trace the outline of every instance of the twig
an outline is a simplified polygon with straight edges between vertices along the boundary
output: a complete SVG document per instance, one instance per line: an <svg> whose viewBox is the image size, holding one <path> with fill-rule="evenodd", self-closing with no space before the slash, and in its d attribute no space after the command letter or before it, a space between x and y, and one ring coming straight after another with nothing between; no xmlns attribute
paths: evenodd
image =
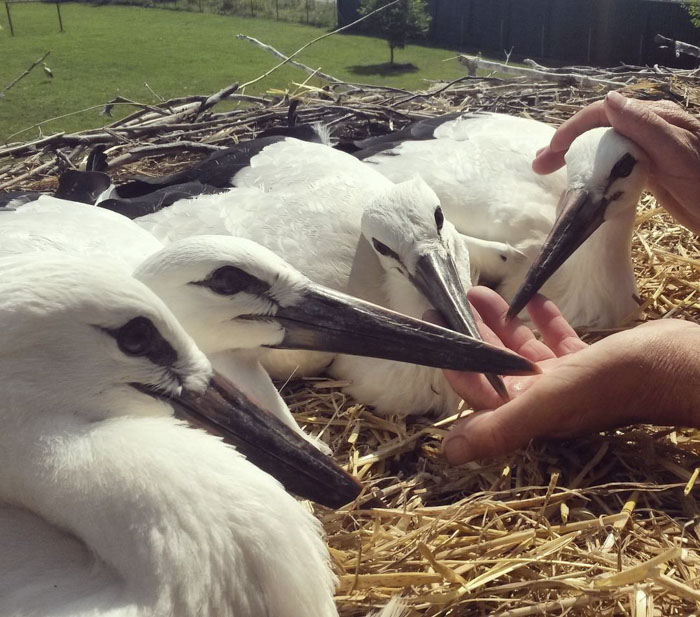
<svg viewBox="0 0 700 617"><path fill-rule="evenodd" d="M127 153L110 161L108 165L108 169L113 169L122 165L142 159L152 155L176 151L202 151L209 153L217 151L222 148L199 142L181 141L172 143L146 146L133 149Z"/></svg>
<svg viewBox="0 0 700 617"><path fill-rule="evenodd" d="M36 66L42 63L45 59L52 51L47 51L42 57L37 60L26 70L3 89L0 93L0 99L4 98L5 94L17 83L23 78L27 76Z"/></svg>
<svg viewBox="0 0 700 617"><path fill-rule="evenodd" d="M273 47L245 34L237 34L235 38L247 41L262 48L275 56L304 71L311 74L322 78L333 83L344 83L343 81L330 75L309 67L297 61L291 59Z"/></svg>
<svg viewBox="0 0 700 617"><path fill-rule="evenodd" d="M668 38L658 34L654 36L654 41L659 47L668 46L673 46L677 59L682 54L690 55L694 57L700 59L700 47L695 46L684 42Z"/></svg>
<svg viewBox="0 0 700 617"><path fill-rule="evenodd" d="M236 82L229 85L205 99L200 105L197 111L198 115L217 104L223 100L228 98L238 90L238 83Z"/></svg>
<svg viewBox="0 0 700 617"><path fill-rule="evenodd" d="M575 83L581 86L604 86L611 89L625 87L627 84L620 82L572 73L558 74L552 73L547 70L541 70L521 67L517 67L483 59L475 56L460 55L459 58L460 63L466 66L471 74L475 74L477 68L514 75L542 79L564 85Z"/></svg>
<svg viewBox="0 0 700 617"><path fill-rule="evenodd" d="M291 61L293 58L312 45L328 37L341 32L358 24L378 13L398 3L401 0L393 0L393 1L365 15L351 23L341 27L333 31L320 36L307 43L293 53L284 60L273 67L262 75L240 86L241 90L267 77L273 72L285 64Z"/></svg>

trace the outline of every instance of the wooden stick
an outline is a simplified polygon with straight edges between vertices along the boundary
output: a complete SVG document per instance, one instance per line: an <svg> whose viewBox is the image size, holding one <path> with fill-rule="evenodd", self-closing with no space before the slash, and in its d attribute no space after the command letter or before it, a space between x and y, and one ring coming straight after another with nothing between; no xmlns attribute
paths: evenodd
<svg viewBox="0 0 700 617"><path fill-rule="evenodd" d="M654 38L654 42L660 47L669 46L673 46L677 59L682 54L689 55L700 59L700 47L695 46L684 42L668 38L658 34Z"/></svg>
<svg viewBox="0 0 700 617"><path fill-rule="evenodd" d="M42 57L37 60L26 70L3 89L0 93L0 99L2 99L9 90L17 83L22 79L28 75L36 66L42 63L45 59L52 51L47 51Z"/></svg>
<svg viewBox="0 0 700 617"><path fill-rule="evenodd" d="M581 86L604 86L610 89L620 88L626 86L626 83L582 75L578 75L574 73L557 74L537 69L517 67L483 59L475 56L459 55L458 59L460 63L467 67L471 75L476 75L476 70L480 69L520 76L542 79L564 85L575 83Z"/></svg>
<svg viewBox="0 0 700 617"><path fill-rule="evenodd" d="M150 145L132 149L127 153L110 161L108 167L110 170L125 164L139 160L155 154L186 150L189 151L202 151L209 153L220 150L222 148L203 143L186 141L180 141L167 144Z"/></svg>
<svg viewBox="0 0 700 617"><path fill-rule="evenodd" d="M333 31L320 36L307 43L293 53L285 60L276 65L262 75L240 86L241 90L267 77L273 72L288 62L307 48L312 45L328 37L341 32L354 26L360 23L378 13L398 3L401 0L393 0L393 1L365 15L351 23L341 27Z"/></svg>
<svg viewBox="0 0 700 617"><path fill-rule="evenodd" d="M238 83L236 82L229 85L210 96L203 101L197 111L197 114L201 114L208 109L214 106L223 100L228 98L236 92L238 88Z"/></svg>
<svg viewBox="0 0 700 617"><path fill-rule="evenodd" d="M260 47L286 62L311 74L322 78L333 83L345 83L339 79L315 69L313 69L297 61L291 59L273 47L245 34L239 34L235 36L238 39L247 41Z"/></svg>

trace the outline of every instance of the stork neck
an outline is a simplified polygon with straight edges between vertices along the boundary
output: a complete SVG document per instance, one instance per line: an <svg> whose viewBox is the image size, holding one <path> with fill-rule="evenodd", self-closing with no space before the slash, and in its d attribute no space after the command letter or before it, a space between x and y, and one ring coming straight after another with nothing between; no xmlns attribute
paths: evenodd
<svg viewBox="0 0 700 617"><path fill-rule="evenodd" d="M25 507L50 523L73 534L117 575L123 585L127 600L144 608L145 614L179 617L267 614L274 599L274 587L265 589L265 578L278 578L289 586L290 574L281 570L271 577L264 547L270 526L279 527L277 516L289 516L297 534L309 534L309 520L299 520L298 506L273 479L257 469L231 448L200 431L188 429L170 417L137 418L125 416L88 424L72 414L55 414L50 410L17 423L10 410L0 410L0 500ZM320 548L312 557L325 566ZM279 533L271 542L285 544ZM310 552L301 539L299 549ZM270 512L270 502L276 503L276 512Z"/></svg>
<svg viewBox="0 0 700 617"><path fill-rule="evenodd" d="M567 268L560 270L559 284L563 287L559 304L564 313L575 326L586 325L605 328L616 326L633 312L637 305L633 297L637 292L633 268L630 256L635 214L634 207L603 223L570 258Z"/></svg>
<svg viewBox="0 0 700 617"><path fill-rule="evenodd" d="M221 352L208 355L214 368L222 375L238 386L245 395L260 407L272 413L293 429L300 431L299 427L269 375L259 361L260 351L256 350L240 350Z"/></svg>
<svg viewBox="0 0 700 617"><path fill-rule="evenodd" d="M220 502L210 506L201 484L192 477L193 468L203 463L200 439L185 439L189 431L170 418L142 418L122 417L86 424L66 414L42 419L38 422L23 421L21 433L2 430L3 435L12 435L12 440L4 439L0 451L0 492L3 500L23 506L51 523L72 533L103 561L114 570L135 602L152 608L155 614L190 615L199 613L198 607L225 604L219 594L227 587L225 562L235 560L240 550L222 525L228 514ZM216 485L215 477L207 481Z"/></svg>

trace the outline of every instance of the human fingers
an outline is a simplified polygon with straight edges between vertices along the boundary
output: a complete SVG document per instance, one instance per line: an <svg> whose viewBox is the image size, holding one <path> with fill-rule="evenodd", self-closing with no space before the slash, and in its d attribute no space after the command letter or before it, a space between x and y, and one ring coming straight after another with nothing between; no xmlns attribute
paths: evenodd
<svg viewBox="0 0 700 617"><path fill-rule="evenodd" d="M583 133L591 129L598 127L610 126L611 124L605 109L605 99L593 103L582 109L568 119L558 127L549 145L550 149L555 152L566 152L575 139Z"/></svg>
<svg viewBox="0 0 700 617"><path fill-rule="evenodd" d="M603 126L611 126L604 108L604 101L600 100L587 106L576 113L558 127L549 145L539 151L532 163L532 168L535 173L542 174L548 174L564 166L565 162L564 155L573 141L581 134L593 128Z"/></svg>
<svg viewBox="0 0 700 617"><path fill-rule="evenodd" d="M449 370L444 370L444 374L454 391L474 409L494 408L502 402L499 396L483 374L472 372L465 372ZM473 314L483 340L495 346L505 348L504 344L498 337L483 321L478 311L474 310ZM434 310L425 311L423 316L424 320L444 327L448 327L438 312Z"/></svg>
<svg viewBox="0 0 700 617"><path fill-rule="evenodd" d="M700 131L700 123L671 103L651 105L634 99L627 98L615 91L608 93L603 103L603 108L610 125L618 132L632 140L648 154L651 160L661 168L670 165L679 158L679 152L688 138L688 127L693 127L695 131Z"/></svg>
<svg viewBox="0 0 700 617"><path fill-rule="evenodd" d="M507 318L508 305L503 298L494 291L485 287L474 287L468 291L469 300L481 316L484 322L504 344L508 348L536 363L556 356L543 342L537 340L532 331L519 318L511 319Z"/></svg>
<svg viewBox="0 0 700 617"><path fill-rule="evenodd" d="M535 173L542 175L550 174L559 169L565 165L565 151L553 151L550 146L546 146L538 151L536 157L532 163L532 168Z"/></svg>
<svg viewBox="0 0 700 617"><path fill-rule="evenodd" d="M584 360L577 358L578 354L564 358L546 361L545 374L538 379L531 379L522 393L496 409L474 413L456 423L443 440L443 452L449 464L458 465L468 461L496 457L526 446L533 439L543 437L567 437L626 423L617 407L605 404L606 393L611 387L600 379L601 372Z"/></svg>
<svg viewBox="0 0 700 617"><path fill-rule="evenodd" d="M539 331L546 346L557 356L567 355L578 351L588 346L578 336L573 328L565 319L556 305L541 294L537 294L527 305L527 310L532 320L533 324Z"/></svg>

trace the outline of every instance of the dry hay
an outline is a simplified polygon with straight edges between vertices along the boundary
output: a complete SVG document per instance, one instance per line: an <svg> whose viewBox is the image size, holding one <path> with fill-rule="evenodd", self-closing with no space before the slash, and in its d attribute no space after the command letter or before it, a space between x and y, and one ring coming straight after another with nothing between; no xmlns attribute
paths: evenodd
<svg viewBox="0 0 700 617"><path fill-rule="evenodd" d="M367 492L354 504L336 512L315 508L326 529L334 565L341 581L336 598L342 617L362 615L397 593L404 597L412 615L603 615L668 616L700 613L700 509L697 503L700 465L700 431L634 427L565 441L536 443L507 457L450 469L440 456L440 439L455 417L439 421L379 417L342 394L339 383L321 379L294 382L284 387L285 397L300 423L332 445L336 458L363 481ZM12 145L0 151L0 189L35 188L51 190L61 169L82 164L91 145L105 142L110 148L112 173L118 177L140 173L167 174L209 151L258 134L263 129L284 124L289 97L300 98L299 121L330 123L343 143L422 118L460 109L500 111L557 123L606 91L597 85L582 87L493 76L432 85L426 94L337 83L322 89L299 84L294 91L256 99L235 92L239 104L231 111L215 112L207 97L192 97L139 108L134 114L103 129L42 139L32 145ZM700 249L697 238L671 220L648 195L640 206L632 253L640 288L641 316L631 316L625 328L641 320L673 317L700 322ZM603 77L626 80L625 94L645 98L671 98L697 114L700 109L700 84L691 73L624 67ZM376 493L389 505L385 510L362 510L362 503ZM593 341L607 332L588 332Z"/></svg>

